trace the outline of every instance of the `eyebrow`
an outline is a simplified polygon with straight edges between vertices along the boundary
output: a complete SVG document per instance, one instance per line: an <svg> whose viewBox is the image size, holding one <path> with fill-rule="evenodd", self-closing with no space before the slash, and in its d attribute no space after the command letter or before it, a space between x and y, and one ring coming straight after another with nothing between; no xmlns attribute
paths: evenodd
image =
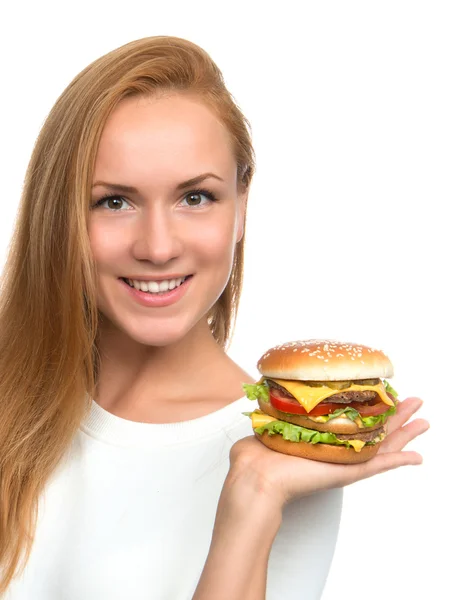
<svg viewBox="0 0 474 600"><path fill-rule="evenodd" d="M209 178L214 178L220 181L224 181L221 177L209 172L197 176L187 180L179 184L175 189L180 190L196 185ZM96 181L92 187L103 186L127 193L138 193L138 189L132 186L128 186L121 184L111 183L100 181Z"/></svg>

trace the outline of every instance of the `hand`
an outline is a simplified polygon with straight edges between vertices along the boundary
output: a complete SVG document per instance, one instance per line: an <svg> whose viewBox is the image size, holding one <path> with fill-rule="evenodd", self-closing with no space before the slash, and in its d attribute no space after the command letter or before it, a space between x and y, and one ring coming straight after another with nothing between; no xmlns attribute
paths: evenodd
<svg viewBox="0 0 474 600"><path fill-rule="evenodd" d="M246 473L246 482L251 481L260 494L268 495L269 502L276 503L280 509L293 499L326 489L345 486L380 473L406 465L418 465L422 463L422 456L414 451L403 451L404 447L411 441L429 429L429 424L425 419L408 420L418 411L422 404L421 399L412 397L398 403L396 413L387 420L387 436L380 445L378 453L367 462L353 465L345 465L321 462L291 456L276 452L266 447L254 436L243 438L234 444L230 453L230 474L235 473L235 480L241 480Z"/></svg>

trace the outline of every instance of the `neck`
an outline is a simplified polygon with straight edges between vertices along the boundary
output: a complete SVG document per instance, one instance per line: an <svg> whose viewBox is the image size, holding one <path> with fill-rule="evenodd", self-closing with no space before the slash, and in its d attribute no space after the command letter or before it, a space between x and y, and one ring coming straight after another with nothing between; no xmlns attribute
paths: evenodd
<svg viewBox="0 0 474 600"><path fill-rule="evenodd" d="M160 398L162 402L175 402L182 398L189 398L192 390L203 388L211 373L215 374L217 366L226 364L230 360L225 352L216 342L204 318L182 339L175 343L165 346L149 346L136 342L108 321L101 329L98 341L98 347L100 358L100 372L94 399L105 408L128 397L128 403L140 398L149 397Z"/></svg>

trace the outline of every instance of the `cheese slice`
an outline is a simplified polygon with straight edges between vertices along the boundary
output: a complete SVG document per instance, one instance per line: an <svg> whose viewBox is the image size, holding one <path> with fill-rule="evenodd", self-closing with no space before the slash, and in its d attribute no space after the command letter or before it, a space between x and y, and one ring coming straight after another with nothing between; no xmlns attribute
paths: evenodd
<svg viewBox="0 0 474 600"><path fill-rule="evenodd" d="M365 442L360 440L356 440L351 439L347 440L344 440L348 443L353 447L356 452L360 452L365 445Z"/></svg>
<svg viewBox="0 0 474 600"><path fill-rule="evenodd" d="M268 378L284 388L293 395L308 413L319 404L331 396L344 392L353 391L373 391L377 393L382 401L389 406L394 406L393 402L387 394L383 382L376 385L361 385L352 383L349 387L340 390L336 390L324 385L316 387L309 386L302 382L296 381Z"/></svg>
<svg viewBox="0 0 474 600"><path fill-rule="evenodd" d="M264 413L258 409L251 414L252 425L253 429L263 426L273 421L277 421L278 419Z"/></svg>

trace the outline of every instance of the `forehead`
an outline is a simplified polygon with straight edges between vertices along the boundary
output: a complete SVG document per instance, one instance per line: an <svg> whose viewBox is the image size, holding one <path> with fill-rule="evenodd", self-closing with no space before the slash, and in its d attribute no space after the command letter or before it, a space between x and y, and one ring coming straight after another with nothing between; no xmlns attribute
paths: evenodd
<svg viewBox="0 0 474 600"><path fill-rule="evenodd" d="M104 127L99 144L95 167L94 178L114 177L115 182L138 184L144 186L158 181L171 184L210 171L228 179L236 179L236 165L229 133L210 108L197 99L176 94L158 98L133 97L122 100L110 115Z"/></svg>

